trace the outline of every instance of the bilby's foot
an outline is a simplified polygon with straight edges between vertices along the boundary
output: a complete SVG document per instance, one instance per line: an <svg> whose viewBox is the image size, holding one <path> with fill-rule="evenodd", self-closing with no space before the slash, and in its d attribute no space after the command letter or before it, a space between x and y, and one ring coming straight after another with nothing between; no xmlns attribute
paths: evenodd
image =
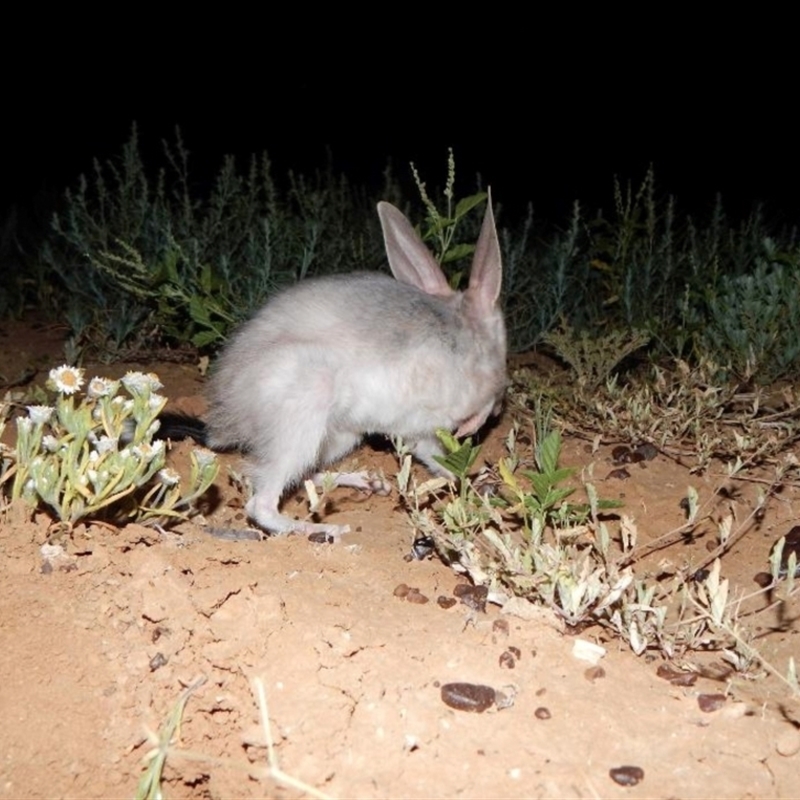
<svg viewBox="0 0 800 800"><path fill-rule="evenodd" d="M319 488L323 486L326 476L338 487L345 487L354 488L366 492L387 496L391 490L391 485L381 476L365 471L356 472L339 472L317 473L312 477L314 484Z"/></svg>
<svg viewBox="0 0 800 800"><path fill-rule="evenodd" d="M247 516L261 528L273 535L284 535L292 533L297 533L309 535L322 535L325 539L337 540L344 534L350 532L350 527L346 525L337 525L322 523L314 523L300 520L296 520L282 514L278 511L277 502L273 502L267 497L256 495L248 501L245 507Z"/></svg>

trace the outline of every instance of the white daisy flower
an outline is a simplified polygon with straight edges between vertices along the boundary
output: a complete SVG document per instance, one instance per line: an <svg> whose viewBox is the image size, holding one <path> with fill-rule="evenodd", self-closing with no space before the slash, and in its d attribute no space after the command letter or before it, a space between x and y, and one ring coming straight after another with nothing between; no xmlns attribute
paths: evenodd
<svg viewBox="0 0 800 800"><path fill-rule="evenodd" d="M102 377L93 377L87 387L87 395L92 399L107 396L112 396L116 393L118 386L118 382Z"/></svg>
<svg viewBox="0 0 800 800"><path fill-rule="evenodd" d="M43 424L48 423L54 412L54 408L49 406L37 405L27 407L29 417L34 424Z"/></svg>
<svg viewBox="0 0 800 800"><path fill-rule="evenodd" d="M109 437L104 435L98 438L94 443L97 453L102 454L116 450L118 445L118 437Z"/></svg>
<svg viewBox="0 0 800 800"><path fill-rule="evenodd" d="M59 447L59 441L54 435L47 434L42 437L42 444L46 451L52 453L56 452Z"/></svg>
<svg viewBox="0 0 800 800"><path fill-rule="evenodd" d="M193 452L195 458L196 458L198 465L201 469L204 469L216 461L216 455L211 450L200 448L196 448Z"/></svg>
<svg viewBox="0 0 800 800"><path fill-rule="evenodd" d="M49 375L50 380L57 390L66 395L71 395L78 391L84 383L83 369L66 365L61 366L50 370Z"/></svg>
<svg viewBox="0 0 800 800"><path fill-rule="evenodd" d="M151 460L160 454L164 449L164 443L161 439L151 443L144 442L131 448L134 455L138 458L149 462Z"/></svg>
<svg viewBox="0 0 800 800"><path fill-rule="evenodd" d="M180 477L176 471L170 468L165 468L159 471L158 476L160 480L165 486L170 487L179 483Z"/></svg>
<svg viewBox="0 0 800 800"><path fill-rule="evenodd" d="M122 382L128 391L134 394L139 394L144 393L146 389L152 392L157 392L163 385L154 373L146 374L136 371L130 371L122 378Z"/></svg>

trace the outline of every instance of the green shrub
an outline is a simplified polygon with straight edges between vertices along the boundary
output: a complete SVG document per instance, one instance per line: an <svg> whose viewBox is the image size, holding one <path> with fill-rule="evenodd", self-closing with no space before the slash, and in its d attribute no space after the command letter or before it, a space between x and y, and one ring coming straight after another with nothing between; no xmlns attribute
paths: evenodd
<svg viewBox="0 0 800 800"><path fill-rule="evenodd" d="M64 210L53 217L54 234L42 248L41 256L61 281L66 302L65 314L72 330L71 353L76 356L87 348L112 359L125 350L152 349L154 342L190 343L197 347L221 344L232 327L243 320L276 289L312 274L346 271L359 267L378 267L383 252L376 215L365 194L328 170L309 178L289 173L286 190L278 189L267 154L252 157L247 170L240 174L233 157L226 157L206 198L194 195L190 179L188 152L177 132L175 145L163 144L168 166L152 179L140 156L136 127L119 161L95 162L92 181L81 175L77 189L67 191Z"/></svg>
<svg viewBox="0 0 800 800"><path fill-rule="evenodd" d="M762 251L756 256L754 268L749 272L721 276L717 285L708 291L703 325L698 327L696 349L727 368L739 381L767 384L796 369L800 360L800 249L790 253L780 253L772 239L764 239Z"/></svg>

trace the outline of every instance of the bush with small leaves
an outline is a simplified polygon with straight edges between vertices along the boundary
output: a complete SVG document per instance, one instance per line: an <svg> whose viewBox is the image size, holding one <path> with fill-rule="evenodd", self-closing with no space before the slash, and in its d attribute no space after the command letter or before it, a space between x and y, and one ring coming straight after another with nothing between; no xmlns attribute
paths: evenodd
<svg viewBox="0 0 800 800"><path fill-rule="evenodd" d="M119 381L96 377L90 380L82 398L78 396L85 383L83 369L63 365L51 370L47 387L56 393L55 405L31 405L26 416L17 418L17 434L11 499L22 497L33 506L43 505L61 522L70 527L81 520L99 518L122 524L131 521L157 523L185 517L195 500L203 494L214 481L218 468L215 456L207 450L195 450L191 456L191 472L188 491L182 493L178 473L165 466L165 442L152 439L159 426L157 418L167 400L158 394L161 384L155 375L132 371Z"/></svg>

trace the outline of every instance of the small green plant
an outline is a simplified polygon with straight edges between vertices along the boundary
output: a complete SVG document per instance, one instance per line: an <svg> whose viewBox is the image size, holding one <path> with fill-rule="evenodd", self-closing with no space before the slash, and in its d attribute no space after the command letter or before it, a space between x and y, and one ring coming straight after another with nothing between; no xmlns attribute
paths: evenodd
<svg viewBox="0 0 800 800"><path fill-rule="evenodd" d="M509 454L495 469L482 468L475 477L471 475L480 450L469 440L460 443L446 432L437 432L447 454L438 461L457 476L459 486L437 478L417 486L409 474L410 455L404 454L398 483L415 528L433 538L442 557L466 570L476 582L490 584L496 592L506 591L548 604L571 625L592 617L592 609L602 603L615 588L616 580L610 581L603 564L581 540L591 541L591 528L587 523L602 510L619 506L617 501L599 499L590 484L586 484L589 503L579 504L565 502L575 489L564 484L575 475L574 470L559 467L560 434L543 426L535 456L536 470L523 469L516 446L518 430L513 428L507 439ZM544 537L548 528L555 535L553 540Z"/></svg>
<svg viewBox="0 0 800 800"><path fill-rule="evenodd" d="M455 236L458 226L471 210L489 198L488 192L480 192L456 201L454 192L455 176L455 162L452 147L448 152L448 174L443 194L445 199L446 211L441 213L429 195L426 186L412 162L411 167L413 177L426 211L426 221L422 237L423 241L433 242L436 258L439 264L444 265L471 256L475 249L475 244L455 243ZM463 278L463 271L457 271L451 275L450 282L453 288L458 288Z"/></svg>
<svg viewBox="0 0 800 800"><path fill-rule="evenodd" d="M205 492L216 477L218 466L214 454L204 450L195 450L191 456L191 472L188 492L182 495L179 475L165 464L165 442L152 439L158 427L157 417L167 400L157 393L161 385L156 376L130 371L120 382L96 377L89 381L84 397L78 401L78 393L84 384L83 369L63 366L50 371L49 388L57 394L54 406L38 405L29 406L27 416L18 418L11 499L22 497L32 505L45 505L61 523L71 527L80 520L100 518L119 523L131 521L156 523L171 518L183 518L195 500Z"/></svg>
<svg viewBox="0 0 800 800"><path fill-rule="evenodd" d="M537 443L534 454L537 470L521 470L521 474L526 480L525 485L516 477L510 459L501 459L498 467L504 486L513 496L515 509L523 514L525 528L540 530L549 525L564 529L584 523L592 510L589 504L570 504L565 501L576 489L563 484L575 475L575 469L558 467L561 450L561 435L557 429L551 429ZM597 501L596 510L619 507L620 503L616 501Z"/></svg>
<svg viewBox="0 0 800 800"><path fill-rule="evenodd" d="M616 633L637 655L656 649L668 658L684 658L692 651L715 650L741 674L753 675L760 664L794 687L794 663L784 677L762 659L740 621L741 598L731 598L728 581L721 576L721 557L750 529L763 505L785 478L785 470L777 471L775 485L764 492L762 501L734 530L732 517L717 520L719 545L705 561L674 573L672 582L635 574L641 557L679 541L712 519L710 502L719 494L715 491L701 507L697 492L689 486L686 497L687 521L679 528L641 546L635 521L623 513L616 521L607 514L621 503L599 498L592 482L583 480L587 503L577 504L568 501L575 489L570 483L577 471L560 466L561 439L538 403L531 455L521 449L518 424L513 425L506 438L507 455L494 467L486 465L475 471L479 453L470 440L460 443L448 434L439 435L447 454L439 461L457 476L459 486L438 477L416 485L410 470L410 455L402 452L398 486L416 532L432 537L441 557L478 584L487 585L497 601L506 602L513 596L550 608L567 626L598 624ZM773 591L787 597L793 592L797 558L783 559L780 542L772 554ZM736 475L741 466L733 463L725 481ZM536 470L523 466L533 461ZM713 561L708 572L700 569Z"/></svg>
<svg viewBox="0 0 800 800"><path fill-rule="evenodd" d="M554 348L558 356L567 362L574 372L581 389L593 391L610 377L623 360L648 344L650 337L646 332L634 330L617 330L604 334L591 334L586 330L578 333L565 324L560 329L552 331L542 339Z"/></svg>

